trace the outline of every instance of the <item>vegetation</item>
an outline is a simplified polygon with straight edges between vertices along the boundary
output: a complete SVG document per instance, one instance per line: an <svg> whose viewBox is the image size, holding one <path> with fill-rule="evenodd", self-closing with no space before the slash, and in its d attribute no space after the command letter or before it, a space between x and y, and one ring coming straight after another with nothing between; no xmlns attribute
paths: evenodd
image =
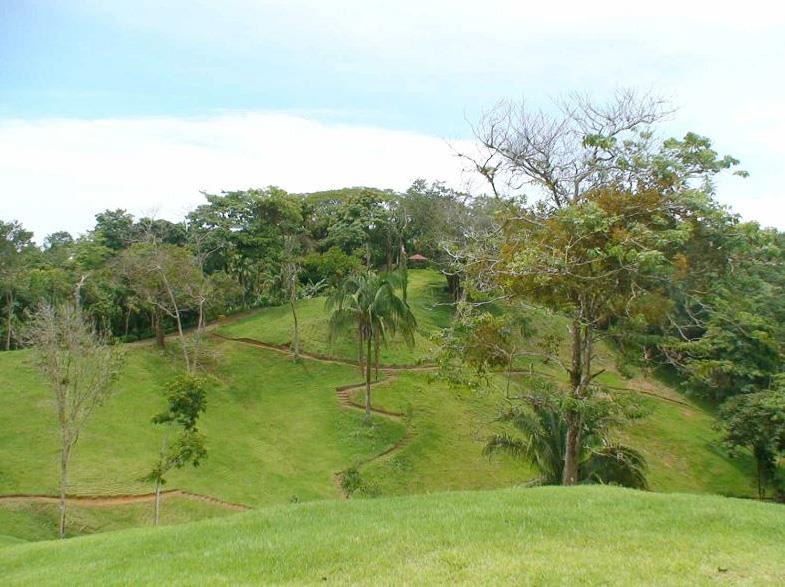
<svg viewBox="0 0 785 587"><path fill-rule="evenodd" d="M155 525L158 525L160 517L161 489L166 482L165 475L174 468L181 468L189 464L197 468L207 453L203 437L196 428L199 418L206 408L206 395L205 384L201 379L188 375L183 375L169 383L167 387L167 409L153 418L153 423L166 426L157 463L146 478L155 483ZM176 439L170 439L170 434L175 426L182 429Z"/></svg>
<svg viewBox="0 0 785 587"><path fill-rule="evenodd" d="M72 453L91 415L108 397L121 366L122 356L116 347L109 345L105 337L98 334L83 316L79 304L79 288L75 291L76 305L64 304L57 308L43 303L29 324L29 340L34 349L36 361L41 372L47 380L53 392L60 443L59 492L60 506L59 537L65 538L68 480Z"/></svg>
<svg viewBox="0 0 785 587"><path fill-rule="evenodd" d="M677 494L683 492L783 498L785 450L785 321L781 301L785 280L785 234L744 222L714 201L713 178L740 162L715 152L709 139L693 133L660 141L655 131L668 110L657 100L622 91L607 105L570 97L555 116L500 102L476 127L482 157L469 159L488 182L489 195L466 194L418 179L405 193L363 187L295 195L276 187L206 194L204 203L176 223L109 210L97 214L94 228L83 236L54 232L39 248L19 222L0 222L0 320L4 349L0 358L0 559L8 582L50 583L77 568L86 582L500 582L631 582L643 572L655 582L781 582L785 518L771 505ZM258 512L176 528L144 529L81 539L76 546L20 542L209 518L271 505ZM514 489L522 485L620 485L670 496L599 487ZM416 497L444 490L496 490ZM66 526L66 503L73 503L73 522Z"/></svg>
<svg viewBox="0 0 785 587"><path fill-rule="evenodd" d="M603 487L559 488L552 487L481 492L460 492L388 499L285 505L222 519L155 530L142 529L88 537L66 542L8 546L0 550L6 585L57 583L65 576L77 576L86 584L127 583L319 583L512 583L627 584L640 582L705 584L730 583L775 584L785 581L785 514L780 506L716 497L658 494Z"/></svg>
<svg viewBox="0 0 785 587"><path fill-rule="evenodd" d="M723 421L725 436L725 443L732 452L745 448L750 450L756 462L758 495L762 499L765 495L765 485L776 480L778 462L785 452L785 394L778 390L748 394L736 397L725 403L721 414ZM785 491L784 487L779 487L779 493Z"/></svg>
<svg viewBox="0 0 785 587"><path fill-rule="evenodd" d="M508 433L497 433L490 438L484 449L487 454L502 451L525 458L536 464L542 475L540 480L543 484L554 485L561 484L566 450L564 443L568 437L565 401L551 391L545 394L541 392L528 398L528 410L513 406L500 417L501 422L510 422L519 434L515 436ZM613 484L640 489L647 488L645 459L641 453L630 447L616 443L610 435L614 428L620 426L620 416L617 403L604 401L588 404L583 411L582 431L578 456L578 478L585 483Z"/></svg>
<svg viewBox="0 0 785 587"><path fill-rule="evenodd" d="M371 418L371 390L372 366L375 366L377 379L381 357L381 346L398 333L410 347L414 345L414 333L416 326L416 320L407 303L396 293L396 286L400 286L400 282L391 275L380 276L369 273L349 277L341 283L327 300L326 308L333 311L330 320L330 338L334 339L341 333L349 331L356 341L358 351L357 362L365 378L365 417Z"/></svg>

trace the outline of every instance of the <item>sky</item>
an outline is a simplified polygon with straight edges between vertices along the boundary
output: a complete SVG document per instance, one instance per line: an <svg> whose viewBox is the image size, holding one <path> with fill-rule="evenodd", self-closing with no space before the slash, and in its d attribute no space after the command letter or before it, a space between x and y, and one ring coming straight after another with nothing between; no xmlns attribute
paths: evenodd
<svg viewBox="0 0 785 587"><path fill-rule="evenodd" d="M274 185L296 192L360 185L403 190L417 177L444 181L460 189L482 190L482 183L465 169L455 153L471 144L471 122L498 99L522 99L547 110L554 99L576 90L602 99L620 88L635 88L668 98L677 109L662 131L673 136L692 131L711 137L718 151L738 157L750 178L727 177L719 181L717 197L747 219L785 229L785 74L785 9L772 2L719 3L662 1L639 8L629 1L527 3L519 1L305 0L172 0L0 0L0 219L21 221L39 240L56 229L80 233L91 228L95 214L110 207L175 220L203 201L200 193Z"/></svg>

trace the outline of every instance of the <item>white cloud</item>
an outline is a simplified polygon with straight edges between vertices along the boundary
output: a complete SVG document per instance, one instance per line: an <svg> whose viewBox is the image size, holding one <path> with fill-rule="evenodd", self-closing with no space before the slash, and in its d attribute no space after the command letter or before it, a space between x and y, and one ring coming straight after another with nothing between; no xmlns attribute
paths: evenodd
<svg viewBox="0 0 785 587"><path fill-rule="evenodd" d="M359 185L404 190L417 177L444 180L459 188L472 179L463 175L461 164L446 141L427 135L374 128L324 124L296 116L266 113L240 113L200 118L136 118L130 119L13 121L0 124L0 219L18 219L27 227L34 230L39 241L54 230L84 231L92 226L94 214L105 209L124 208L137 215L156 210L160 217L176 219L203 201L200 190L215 191L277 185L293 193Z"/></svg>
<svg viewBox="0 0 785 587"><path fill-rule="evenodd" d="M360 185L404 190L418 177L443 180L460 189L483 189L478 177L465 173L452 148L468 149L470 143L462 140L451 145L441 138L418 133L317 122L304 117L275 113L229 113L199 118L158 117L96 120L62 119L0 122L0 219L16 219L35 232L38 241L56 229L80 233L92 227L95 214L105 209L124 208L137 215L155 212L156 216L176 220L203 201L200 190L211 192L277 185L293 193ZM767 163L775 164L782 151L779 141L781 125L769 123L774 111L763 108L745 120L751 141L768 148L769 160L744 161L744 166L754 173L749 180L728 177L719 182L719 199L747 218L785 229L785 201L772 190L766 171Z"/></svg>

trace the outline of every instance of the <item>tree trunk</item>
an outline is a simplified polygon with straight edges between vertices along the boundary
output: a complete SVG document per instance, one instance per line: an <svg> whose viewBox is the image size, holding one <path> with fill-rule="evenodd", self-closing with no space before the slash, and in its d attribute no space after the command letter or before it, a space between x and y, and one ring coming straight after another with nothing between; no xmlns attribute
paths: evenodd
<svg viewBox="0 0 785 587"><path fill-rule="evenodd" d="M127 339L129 332L129 326L131 313L131 309L130 306L127 310L125 320L124 333L124 335Z"/></svg>
<svg viewBox="0 0 785 587"><path fill-rule="evenodd" d="M581 418L580 414L573 412L569 412L566 417L567 423L567 432L565 442L565 454L562 484L566 486L576 485L579 480L579 468L581 437Z"/></svg>
<svg viewBox="0 0 785 587"><path fill-rule="evenodd" d="M160 274L168 295L170 301L172 305L173 312L169 313L175 318L178 331L178 335L182 348L186 371L188 374L192 374L192 369L191 362L189 358L187 346L182 326L182 323L179 308L171 286L164 272L162 270Z"/></svg>
<svg viewBox="0 0 785 587"><path fill-rule="evenodd" d="M408 287L408 273L407 258L405 248L403 242L401 242L400 246L398 262L398 268L401 273L402 281L402 293L403 301L407 303Z"/></svg>
<svg viewBox="0 0 785 587"><path fill-rule="evenodd" d="M371 345L372 343L370 335L367 340L366 372L365 377L365 416L366 420L370 420L371 414Z"/></svg>
<svg viewBox="0 0 785 587"><path fill-rule="evenodd" d="M199 302L198 319L195 335L193 355L193 368L195 371L198 367L202 334L204 330L204 304L206 300L204 298L200 298Z"/></svg>
<svg viewBox="0 0 785 587"><path fill-rule="evenodd" d="M178 334L183 353L186 371L188 374L192 373L192 366L189 357L187 345L180 317L179 309L175 313L177 327L178 329Z"/></svg>
<svg viewBox="0 0 785 587"><path fill-rule="evenodd" d="M165 347L165 335L163 327L162 318L158 309L155 309L152 314L153 327L155 332L156 339L156 343L159 348L164 349Z"/></svg>
<svg viewBox="0 0 785 587"><path fill-rule="evenodd" d="M6 293L7 314L6 331L5 350L9 351L11 346L12 328L13 306L13 294L9 289Z"/></svg>
<svg viewBox="0 0 785 587"><path fill-rule="evenodd" d="M290 303L293 319L294 328L293 333L292 347L295 362L299 360L300 344L298 318L296 310L296 287L294 281L290 288Z"/></svg>
<svg viewBox="0 0 785 587"><path fill-rule="evenodd" d="M63 440L63 445L61 448L60 471L59 494L59 539L65 538L67 501L68 469L71 448L66 440Z"/></svg>
<svg viewBox="0 0 785 587"><path fill-rule="evenodd" d="M375 378L378 382L379 375L380 361L380 348L381 342L377 333L374 342L374 360L375 374Z"/></svg>
<svg viewBox="0 0 785 587"><path fill-rule="evenodd" d="M757 460L756 458L757 464L757 484L759 500L763 500L765 496L763 485L763 466L762 461L759 457Z"/></svg>
<svg viewBox="0 0 785 587"><path fill-rule="evenodd" d="M576 485L579 480L579 463L581 448L581 438L582 418L580 413L572 407L565 415L565 421L567 429L565 440L565 449L562 485ZM571 328L571 355L572 353L570 376L571 393L574 399L581 399L586 385L586 369L590 367L585 364L586 355L585 350L586 339L582 336L583 327L577 315L573 320Z"/></svg>
<svg viewBox="0 0 785 587"><path fill-rule="evenodd" d="M161 488L162 486L160 477L156 479L155 497L154 508L154 526L158 527L160 518L160 508Z"/></svg>
<svg viewBox="0 0 785 587"><path fill-rule="evenodd" d="M365 373L363 353L364 354L363 346L364 342L363 330L361 325L358 329L358 362L360 373L363 377Z"/></svg>
<svg viewBox="0 0 785 587"><path fill-rule="evenodd" d="M161 447L159 457L159 467L156 479L154 510L154 525L158 527L160 516L160 502L162 485L163 483L164 459L166 459L166 454L168 443L169 430L166 430L162 438Z"/></svg>
<svg viewBox="0 0 785 587"><path fill-rule="evenodd" d="M515 354L511 352L509 356L508 361L506 379L506 397L509 398L512 370L514 355Z"/></svg>

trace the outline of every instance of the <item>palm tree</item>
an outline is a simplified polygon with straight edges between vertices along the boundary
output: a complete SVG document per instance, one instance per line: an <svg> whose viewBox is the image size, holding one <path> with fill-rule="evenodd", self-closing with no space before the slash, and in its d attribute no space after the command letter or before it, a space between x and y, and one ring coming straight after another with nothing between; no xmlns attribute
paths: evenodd
<svg viewBox="0 0 785 587"><path fill-rule="evenodd" d="M500 433L493 435L486 444L484 452L487 456L499 451L523 458L535 464L541 473L540 482L545 485L558 485L562 483L567 427L564 411L556 402L530 398L527 408L512 408L501 415L499 420L513 425L519 434ZM616 443L607 437L608 421L602 418L586 419L581 440L579 478L581 483L594 483L613 484L642 489L647 489L645 457L633 448Z"/></svg>
<svg viewBox="0 0 785 587"><path fill-rule="evenodd" d="M358 363L365 379L365 414L368 419L371 413L371 384L372 362L375 362L377 374L380 360L381 346L399 332L408 346L413 346L416 321L408 305L398 294L399 285L398 278L393 274L369 273L348 276L327 298L326 307L332 312L330 320L330 338L333 342L338 335L349 332L356 340L358 347Z"/></svg>

